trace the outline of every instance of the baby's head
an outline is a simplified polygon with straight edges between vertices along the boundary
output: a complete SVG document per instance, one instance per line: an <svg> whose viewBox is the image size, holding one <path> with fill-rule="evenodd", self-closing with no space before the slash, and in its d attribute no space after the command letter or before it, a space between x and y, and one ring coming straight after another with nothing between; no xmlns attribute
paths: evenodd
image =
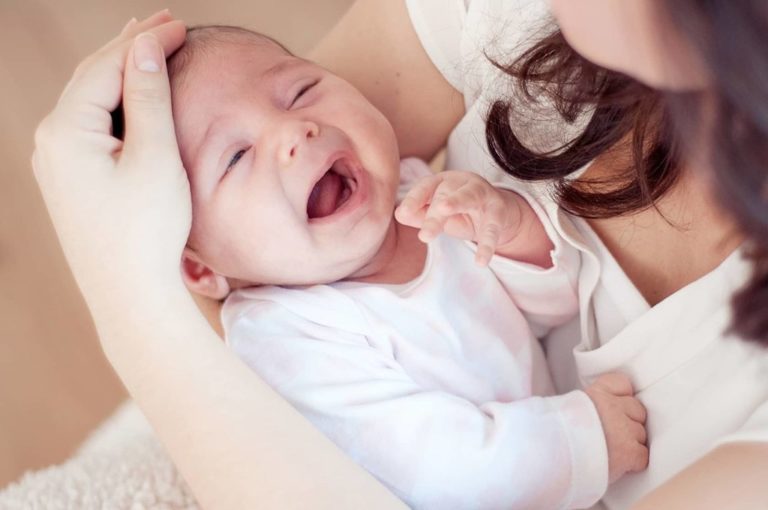
<svg viewBox="0 0 768 510"><path fill-rule="evenodd" d="M253 284L309 284L336 281L359 272L378 251L392 223L399 168L398 150L391 124L352 85L315 64L294 56L273 40L244 29L229 27L203 27L190 30L184 47L169 59L176 133L183 162L188 174L192 193L193 223L182 266L186 283L194 292L222 299L232 287Z"/></svg>

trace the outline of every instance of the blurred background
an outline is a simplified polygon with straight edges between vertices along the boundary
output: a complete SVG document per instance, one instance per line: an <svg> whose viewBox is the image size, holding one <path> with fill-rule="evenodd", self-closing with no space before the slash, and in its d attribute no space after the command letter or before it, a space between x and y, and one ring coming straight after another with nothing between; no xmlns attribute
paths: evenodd
<svg viewBox="0 0 768 510"><path fill-rule="evenodd" d="M212 23L242 25L274 36L296 53L302 54L332 26L353 0L130 0L0 0L0 193L0 488L18 478L23 472L63 461L91 431L127 396L104 359L86 309L65 262L32 175L29 162L33 147L34 128L52 107L78 61L116 35L131 16L141 18L165 7L189 24Z"/></svg>

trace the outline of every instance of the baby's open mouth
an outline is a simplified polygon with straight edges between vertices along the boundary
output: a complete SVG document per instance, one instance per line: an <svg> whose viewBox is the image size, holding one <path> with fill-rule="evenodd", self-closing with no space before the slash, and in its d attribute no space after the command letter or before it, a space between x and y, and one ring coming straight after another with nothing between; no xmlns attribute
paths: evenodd
<svg viewBox="0 0 768 510"><path fill-rule="evenodd" d="M337 159L314 186L309 196L307 204L307 215L309 219L323 218L331 215L344 205L354 192L357 186L350 163L346 158Z"/></svg>

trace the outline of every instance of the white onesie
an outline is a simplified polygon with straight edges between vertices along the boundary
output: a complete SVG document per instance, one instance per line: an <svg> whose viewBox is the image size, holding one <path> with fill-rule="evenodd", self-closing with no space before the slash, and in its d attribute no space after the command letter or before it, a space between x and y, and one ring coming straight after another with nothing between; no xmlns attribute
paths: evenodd
<svg viewBox="0 0 768 510"><path fill-rule="evenodd" d="M379 285L349 282L303 287L258 287L236 291L224 303L222 316L227 344L251 367L349 455L413 507L441 509L462 508L565 508L589 506L601 497L607 486L607 452L599 418L589 398L579 390L555 397L543 352L531 328L541 333L572 318L578 309L574 276L578 273L579 255L554 238L553 267L547 270L495 256L487 269L474 264L475 246L443 235L429 246L425 267L418 278L403 285ZM413 173L414 167L427 168L422 162L406 160L404 173ZM547 222L545 212L532 203L540 218Z"/></svg>
<svg viewBox="0 0 768 510"><path fill-rule="evenodd" d="M627 475L611 485L596 509L624 510L720 445L732 443L768 442L768 349L738 338L727 329L732 320L731 298L751 276L752 265L739 248L713 270L651 307L585 220L565 213L556 203L551 182L521 182L505 175L490 155L484 136L488 108L501 97L512 100L511 119L516 134L526 146L538 151L554 150L581 134L589 115L567 124L547 97L537 97L537 102L520 101L519 91L488 57L503 65L510 62L555 28L545 0L405 0L412 23L427 54L446 80L464 95L466 113L449 137L446 153L446 168L471 170L533 196L547 212L560 240L579 252L579 313L566 323L553 327L544 340L548 362L558 393L580 388L604 372L618 371L629 375L638 397L648 411L647 428L650 454L647 470ZM632 228L622 234L632 236Z"/></svg>

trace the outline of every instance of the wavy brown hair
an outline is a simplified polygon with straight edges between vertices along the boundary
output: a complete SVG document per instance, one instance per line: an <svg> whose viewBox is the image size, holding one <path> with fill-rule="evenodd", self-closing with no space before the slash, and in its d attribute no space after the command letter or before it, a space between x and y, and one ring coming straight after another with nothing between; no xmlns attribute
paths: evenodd
<svg viewBox="0 0 768 510"><path fill-rule="evenodd" d="M689 140L700 140L704 94L656 91L627 76L593 64L574 51L558 30L545 37L510 64L494 63L510 76L524 101L535 102L543 96L551 100L564 122L573 123L584 113L592 116L582 132L564 145L544 153L528 149L515 132L512 116L516 104L506 98L494 102L488 111L486 137L490 153L503 170L517 178L527 180L550 180L555 182L556 199L569 213L588 218L602 218L628 214L653 206L674 184L680 172L679 162ZM721 204L732 214L748 238L748 252L754 263L753 277L733 298L732 332L768 346L768 139L768 31L768 5L762 0L677 0L673 2L657 2L659 20L676 29L698 53L712 80L706 96L714 113L713 129L705 137L711 156L711 169ZM574 181L565 178L600 155L630 143L631 162L608 181L581 179Z"/></svg>

